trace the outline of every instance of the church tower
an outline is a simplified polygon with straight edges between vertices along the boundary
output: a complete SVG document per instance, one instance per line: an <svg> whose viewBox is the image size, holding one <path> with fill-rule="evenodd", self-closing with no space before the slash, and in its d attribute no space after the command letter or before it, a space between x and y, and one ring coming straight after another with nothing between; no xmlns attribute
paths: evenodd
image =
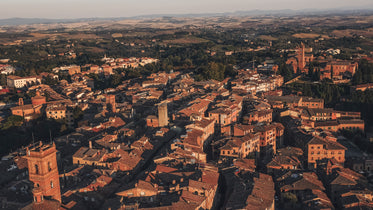
<svg viewBox="0 0 373 210"><path fill-rule="evenodd" d="M167 104L168 103L164 102L158 105L158 116L159 126L162 127L168 126L169 122L167 121L169 120L168 117Z"/></svg>
<svg viewBox="0 0 373 210"><path fill-rule="evenodd" d="M303 72L305 65L306 67L305 54L305 46L303 42L302 41L300 48L299 48L297 53L298 53L297 57L298 61L298 69L302 72Z"/></svg>
<svg viewBox="0 0 373 210"><path fill-rule="evenodd" d="M116 99L115 95L107 95L106 98L106 104L110 106L109 107L114 114L116 111L116 104L115 97Z"/></svg>
<svg viewBox="0 0 373 210"><path fill-rule="evenodd" d="M28 163L29 179L31 181L34 183L34 191L38 193L34 193L34 198L37 202L44 197L49 197L60 202L61 202L61 197L59 177L56 155L57 152L55 144L43 144L41 141L27 148L25 157Z"/></svg>

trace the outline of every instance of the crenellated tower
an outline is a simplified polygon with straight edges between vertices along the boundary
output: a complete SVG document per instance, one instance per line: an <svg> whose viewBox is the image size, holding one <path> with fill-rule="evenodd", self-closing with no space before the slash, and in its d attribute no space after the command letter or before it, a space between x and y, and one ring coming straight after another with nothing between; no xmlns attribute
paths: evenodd
<svg viewBox="0 0 373 210"><path fill-rule="evenodd" d="M34 144L26 149L26 158L28 163L29 179L31 181L34 183L34 200L38 201L44 197L49 197L60 202L61 202L61 197L59 177L57 162L56 154L57 152L55 144L44 144L41 142Z"/></svg>

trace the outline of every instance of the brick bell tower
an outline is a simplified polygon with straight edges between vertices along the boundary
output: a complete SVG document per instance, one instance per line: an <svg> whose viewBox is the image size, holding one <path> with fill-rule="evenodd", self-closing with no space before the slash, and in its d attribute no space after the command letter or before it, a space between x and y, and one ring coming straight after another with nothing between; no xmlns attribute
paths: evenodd
<svg viewBox="0 0 373 210"><path fill-rule="evenodd" d="M55 144L43 144L41 141L27 148L25 157L28 163L29 179L31 181L34 183L34 191L41 195L45 197L50 197L55 200L61 202L61 197L59 177L56 155L57 152ZM38 196L33 195L37 198Z"/></svg>
<svg viewBox="0 0 373 210"><path fill-rule="evenodd" d="M106 98L106 104L109 105L110 110L114 113L116 112L116 104L115 97L116 99L115 95L107 95Z"/></svg>

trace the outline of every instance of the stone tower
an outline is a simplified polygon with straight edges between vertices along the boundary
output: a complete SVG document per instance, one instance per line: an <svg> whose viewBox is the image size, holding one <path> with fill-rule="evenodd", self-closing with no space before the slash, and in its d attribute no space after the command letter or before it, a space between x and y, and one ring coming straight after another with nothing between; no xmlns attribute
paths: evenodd
<svg viewBox="0 0 373 210"><path fill-rule="evenodd" d="M298 53L297 57L298 61L298 69L302 72L305 66L306 66L305 57L305 46L303 42L302 41L300 48L298 49Z"/></svg>
<svg viewBox="0 0 373 210"><path fill-rule="evenodd" d="M23 98L19 98L18 104L19 106L23 106L24 104Z"/></svg>
<svg viewBox="0 0 373 210"><path fill-rule="evenodd" d="M26 158L28 163L29 179L31 181L34 183L34 199L38 200L44 197L50 197L55 200L61 202L61 197L59 177L56 155L57 151L54 143L52 144L44 144L41 142L34 144L26 149Z"/></svg>
<svg viewBox="0 0 373 210"><path fill-rule="evenodd" d="M106 98L106 104L109 105L109 106L111 110L111 111L115 113L116 112L116 108L115 95L107 95Z"/></svg>
<svg viewBox="0 0 373 210"><path fill-rule="evenodd" d="M164 102L158 105L158 116L159 126L162 127L167 126L168 124L168 117L167 104L168 103Z"/></svg>

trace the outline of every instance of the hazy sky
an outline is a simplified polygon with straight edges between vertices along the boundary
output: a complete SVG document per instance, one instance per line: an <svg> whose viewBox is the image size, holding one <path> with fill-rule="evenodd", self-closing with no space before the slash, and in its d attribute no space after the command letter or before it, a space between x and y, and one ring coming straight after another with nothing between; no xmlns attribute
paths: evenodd
<svg viewBox="0 0 373 210"><path fill-rule="evenodd" d="M373 9L373 0L184 0L186 1L178 0L0 0L0 19L16 17L39 18L70 18L93 17L123 17L153 14L173 14L206 13L242 11L255 9L264 10L297 9L311 9L358 8Z"/></svg>

